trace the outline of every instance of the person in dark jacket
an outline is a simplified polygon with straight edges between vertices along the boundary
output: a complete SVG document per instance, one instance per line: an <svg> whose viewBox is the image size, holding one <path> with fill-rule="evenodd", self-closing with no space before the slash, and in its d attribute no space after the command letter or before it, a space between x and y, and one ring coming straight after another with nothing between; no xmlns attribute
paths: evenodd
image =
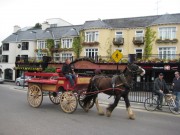
<svg viewBox="0 0 180 135"><path fill-rule="evenodd" d="M76 75L75 74L74 69L72 69L70 63L71 63L70 59L66 59L64 65L63 63L62 72L65 76L65 77L69 79L71 86L72 88L75 84L75 81L74 80L76 79Z"/></svg>
<svg viewBox="0 0 180 135"><path fill-rule="evenodd" d="M162 110L163 95L170 92L169 91L169 90L165 81L163 78L164 77L163 73L160 73L158 77L155 79L154 84L154 92L157 96L158 94L158 105L157 109Z"/></svg>
<svg viewBox="0 0 180 135"><path fill-rule="evenodd" d="M180 76L179 72L176 71L175 74L175 76L172 83L173 87L173 92L176 97L175 101L177 102L175 102L176 104L175 112L176 110L178 112L179 111L179 107L180 93Z"/></svg>

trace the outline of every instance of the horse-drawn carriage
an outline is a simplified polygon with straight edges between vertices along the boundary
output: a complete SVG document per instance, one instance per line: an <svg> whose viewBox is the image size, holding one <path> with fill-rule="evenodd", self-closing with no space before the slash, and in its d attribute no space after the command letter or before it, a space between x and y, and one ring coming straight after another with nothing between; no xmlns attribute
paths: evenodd
<svg viewBox="0 0 180 135"><path fill-rule="evenodd" d="M68 79L64 76L62 74L60 69L58 69L57 68L56 73L38 73L26 72L25 75L28 76L32 76L32 80L28 80L28 88L27 99L29 103L31 106L36 108L40 106L43 100L43 92L46 93L48 93L49 97L52 102L53 103L57 105L59 104L62 110L67 113L73 113L76 109L79 101L81 107L83 103L81 101L84 96L85 93L91 77L89 77L79 76L75 81L75 85L74 87L70 87L70 83ZM91 106L95 105L94 104L94 102L92 100Z"/></svg>
<svg viewBox="0 0 180 135"><path fill-rule="evenodd" d="M106 116L111 116L111 114L114 109L117 105L121 97L123 97L125 102L128 113L128 115L130 119L134 119L134 115L130 107L130 103L128 97L129 90L126 90L123 85L120 75L116 75L112 77L98 76L92 78L87 76L80 76L76 79L74 87L70 87L70 83L68 79L64 76L62 74L60 68L59 70L58 68L56 73L36 73L26 72L25 75L28 76L33 76L32 80L28 80L28 88L27 99L29 103L32 107L38 107L41 105L43 98L43 92L46 91L49 93L49 97L51 101L55 104L59 104L62 110L67 113L72 113L77 109L78 101L80 105L86 111L88 111L96 102L96 106L99 114L104 114L104 113L98 104L98 93L104 92L105 94L112 95L115 97L114 103L109 106L106 111ZM133 79L133 74L143 75L145 74L145 70L135 64L130 64L124 69L123 73L127 80L127 83L131 83Z"/></svg>

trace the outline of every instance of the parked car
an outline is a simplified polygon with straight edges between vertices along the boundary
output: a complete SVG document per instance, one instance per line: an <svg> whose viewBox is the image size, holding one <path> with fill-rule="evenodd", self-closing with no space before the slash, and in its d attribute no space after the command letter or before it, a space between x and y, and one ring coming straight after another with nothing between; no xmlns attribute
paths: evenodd
<svg viewBox="0 0 180 135"><path fill-rule="evenodd" d="M4 83L4 78L3 80L1 76L0 78L0 83Z"/></svg>
<svg viewBox="0 0 180 135"><path fill-rule="evenodd" d="M17 80L15 82L17 86L24 86L22 85L27 86L28 84L27 80L29 80L32 78L29 76L24 76L26 77L22 76L15 79Z"/></svg>

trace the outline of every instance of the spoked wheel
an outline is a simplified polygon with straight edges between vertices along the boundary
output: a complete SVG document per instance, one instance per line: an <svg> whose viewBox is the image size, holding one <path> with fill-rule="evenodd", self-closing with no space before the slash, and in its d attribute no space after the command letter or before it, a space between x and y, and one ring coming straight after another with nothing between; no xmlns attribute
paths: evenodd
<svg viewBox="0 0 180 135"><path fill-rule="evenodd" d="M42 102L43 98L43 94L39 86L37 85L33 85L29 87L27 95L27 99L29 103L31 106L36 108L40 106Z"/></svg>
<svg viewBox="0 0 180 135"><path fill-rule="evenodd" d="M147 111L154 111L157 107L157 103L156 99L152 98L147 98L144 103L144 106Z"/></svg>
<svg viewBox="0 0 180 135"><path fill-rule="evenodd" d="M78 95L78 99L79 105L83 108L84 108L84 104L83 99L87 96L85 95ZM90 109L94 106L95 100L94 98L93 98L90 103L89 108Z"/></svg>
<svg viewBox="0 0 180 135"><path fill-rule="evenodd" d="M59 90L59 92L49 92L49 97L53 104L54 103L56 105L58 105L60 102L60 98L62 94L64 91L63 87L62 89Z"/></svg>
<svg viewBox="0 0 180 135"><path fill-rule="evenodd" d="M77 109L77 105L78 105L77 99L73 92L69 91L62 93L62 95L60 97L60 108L66 113L72 113Z"/></svg>
<svg viewBox="0 0 180 135"><path fill-rule="evenodd" d="M176 106L176 102L178 101L176 101L172 99L172 101L171 99L168 103L169 107L169 109L172 113L177 115L180 114L180 110L177 111L176 108L177 110Z"/></svg>

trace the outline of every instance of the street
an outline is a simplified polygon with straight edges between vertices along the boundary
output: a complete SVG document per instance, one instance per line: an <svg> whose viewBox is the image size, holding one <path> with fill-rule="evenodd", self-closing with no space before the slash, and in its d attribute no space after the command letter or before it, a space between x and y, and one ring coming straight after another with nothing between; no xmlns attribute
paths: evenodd
<svg viewBox="0 0 180 135"><path fill-rule="evenodd" d="M26 96L27 96L26 90L22 89L14 89L18 86L16 86L5 84L0 84L0 135L58 135L56 134L63 135L120 135L118 134L125 135L180 135L180 116L169 113L159 112L147 112L146 110L138 109L134 109L136 116L136 120L129 120L127 117L127 113L124 107L116 108L113 113L111 117L101 116L97 115L96 107L94 107L87 113L83 111L83 109L79 107L73 114L67 114L61 111L59 106L52 104L47 95L44 97L42 105L38 108L33 108L28 104Z"/></svg>

